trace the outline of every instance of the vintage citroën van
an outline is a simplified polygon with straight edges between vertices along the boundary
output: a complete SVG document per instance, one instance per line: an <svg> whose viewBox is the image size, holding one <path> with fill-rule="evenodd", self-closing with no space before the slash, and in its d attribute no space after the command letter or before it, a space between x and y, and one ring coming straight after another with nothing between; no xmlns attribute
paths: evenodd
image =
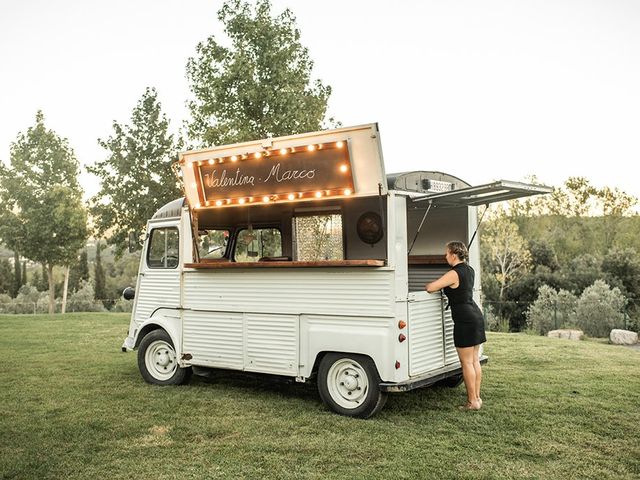
<svg viewBox="0 0 640 480"><path fill-rule="evenodd" d="M320 398L334 411L350 416L367 418L383 407L388 392L399 392L440 382L454 386L461 382L461 370L452 337L453 325L441 293L428 294L423 286L448 270L443 251L446 241L457 239L470 242L470 264L479 272L479 241L471 242L477 228L476 206L549 191L547 187L504 181L473 187L449 174L426 170L386 176L376 123L185 152L179 156L186 196L163 206L148 222L129 330L122 350L138 350L138 366L145 381L155 384L180 384L188 381L193 367L221 368L287 376L301 382L316 376ZM479 302L480 279L477 275L475 295Z"/></svg>

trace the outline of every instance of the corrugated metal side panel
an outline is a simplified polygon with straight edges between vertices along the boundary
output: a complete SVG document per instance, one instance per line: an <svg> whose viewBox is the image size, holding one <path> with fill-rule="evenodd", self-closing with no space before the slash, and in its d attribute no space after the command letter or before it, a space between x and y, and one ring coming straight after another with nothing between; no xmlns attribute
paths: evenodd
<svg viewBox="0 0 640 480"><path fill-rule="evenodd" d="M299 317L295 315L275 315L248 313L245 317L245 333L246 337L245 360L245 370L287 375L297 375L298 361L298 335Z"/></svg>
<svg viewBox="0 0 640 480"><path fill-rule="evenodd" d="M450 310L446 310L444 318L445 326L445 365L459 362L459 358L456 351L453 338L453 330L454 326Z"/></svg>
<svg viewBox="0 0 640 480"><path fill-rule="evenodd" d="M409 292L424 291L425 284L433 281L439 278L451 268L443 266L413 265L409 265L408 276Z"/></svg>
<svg viewBox="0 0 640 480"><path fill-rule="evenodd" d="M184 308L204 310L298 314L308 313L332 315L385 316L393 316L394 296L393 271L373 271L364 268L340 269L280 269L269 269L234 271L215 270L189 271L184 272Z"/></svg>
<svg viewBox="0 0 640 480"><path fill-rule="evenodd" d="M440 367L444 365L443 335L442 326L442 304L440 298L431 298L408 303L409 315L409 376L421 374Z"/></svg>
<svg viewBox="0 0 640 480"><path fill-rule="evenodd" d="M135 319L139 323L147 319L153 311L160 307L170 307L175 308L179 307L180 301L180 288L179 277L180 273L177 271L159 271L155 272L148 272L141 278L140 287L137 293Z"/></svg>
<svg viewBox="0 0 640 480"><path fill-rule="evenodd" d="M199 365L238 369L242 369L244 365L243 348L243 315L239 313L215 312L202 312L185 310L183 314L183 352L193 355L192 363Z"/></svg>

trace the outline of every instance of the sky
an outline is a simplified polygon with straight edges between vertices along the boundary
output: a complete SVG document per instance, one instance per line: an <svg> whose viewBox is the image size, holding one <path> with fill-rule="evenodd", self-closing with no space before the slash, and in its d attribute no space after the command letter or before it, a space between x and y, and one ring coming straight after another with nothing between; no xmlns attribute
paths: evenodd
<svg viewBox="0 0 640 480"><path fill-rule="evenodd" d="M397 0L325 0L321 2L271 0L275 14L288 7L295 13L304 44L315 63L313 77L332 87L328 113L346 126L378 122L387 173L414 170L436 170L452 174L474 185L501 179L521 181L533 174L546 185L559 186L570 176L585 176L596 186L615 187L640 198L640 184L633 173L640 157L640 2L632 0L486 0ZM113 120L128 124L132 110L147 86L154 86L175 133L189 116L185 103L190 95L184 68L199 42L211 35L224 39L222 26L215 17L221 1L115 0L104 2L74 0L0 1L0 161L8 162L11 141L35 123L36 110L43 110L46 125L68 140L82 166L107 158L96 139L111 136ZM87 198L100 188L95 178L84 172L80 178Z"/></svg>

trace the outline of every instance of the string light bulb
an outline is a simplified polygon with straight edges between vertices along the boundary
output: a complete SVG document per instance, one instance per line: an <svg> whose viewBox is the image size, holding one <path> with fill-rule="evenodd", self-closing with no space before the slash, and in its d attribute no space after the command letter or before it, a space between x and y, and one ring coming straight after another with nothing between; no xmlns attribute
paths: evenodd
<svg viewBox="0 0 640 480"><path fill-rule="evenodd" d="M344 173L345 172L347 172L348 168L346 164L342 164L340 167L340 171Z"/></svg>
<svg viewBox="0 0 640 480"><path fill-rule="evenodd" d="M222 201L220 200L218 200L215 202L216 206L220 206L222 205Z"/></svg>
<svg viewBox="0 0 640 480"><path fill-rule="evenodd" d="M255 152L254 154L254 158L259 159L263 156L262 155L260 152Z"/></svg>
<svg viewBox="0 0 640 480"><path fill-rule="evenodd" d="M232 162L236 162L238 159L239 158L235 155L232 155L234 156L230 156L232 157L230 158Z"/></svg>
<svg viewBox="0 0 640 480"><path fill-rule="evenodd" d="M244 204L246 200L244 198L240 198L238 201L239 204L242 205Z"/></svg>
<svg viewBox="0 0 640 480"><path fill-rule="evenodd" d="M270 199L269 196L264 196L263 195L262 200L264 203L268 203Z"/></svg>
<svg viewBox="0 0 640 480"><path fill-rule="evenodd" d="M344 144L344 142L343 141L339 141L336 143L336 147L339 148L343 148Z"/></svg>
<svg viewBox="0 0 640 480"><path fill-rule="evenodd" d="M310 152L315 150L316 148L316 146L314 145L308 145L307 148L308 152L309 150Z"/></svg>
<svg viewBox="0 0 640 480"><path fill-rule="evenodd" d="M321 191L317 191L315 194L316 199L317 198L321 198L322 197L322 193Z"/></svg>
<svg viewBox="0 0 640 480"><path fill-rule="evenodd" d="M352 194L352 193L351 189L348 188L344 190L344 195L348 195L347 196Z"/></svg>
<svg viewBox="0 0 640 480"><path fill-rule="evenodd" d="M279 149L281 150L279 151L281 155L286 155L288 152L286 148L281 148L283 149Z"/></svg>
<svg viewBox="0 0 640 480"><path fill-rule="evenodd" d="M290 200L294 200L295 199L295 195L292 193L288 195L288 199Z"/></svg>

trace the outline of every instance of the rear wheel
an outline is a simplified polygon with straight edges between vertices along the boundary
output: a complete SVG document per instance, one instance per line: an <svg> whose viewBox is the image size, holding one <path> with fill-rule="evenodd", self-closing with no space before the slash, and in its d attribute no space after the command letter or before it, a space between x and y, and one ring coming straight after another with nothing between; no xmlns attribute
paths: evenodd
<svg viewBox="0 0 640 480"><path fill-rule="evenodd" d="M384 405L386 401L386 394L379 389L380 379L374 363L369 357L355 354L327 353L323 358L320 364L318 374L318 388L320 396L325 404L334 411L342 415L360 418L367 418L378 412Z"/></svg>
<svg viewBox="0 0 640 480"><path fill-rule="evenodd" d="M161 329L157 329L150 332L141 340L138 352L138 363L139 369L145 381L152 384L163 385L174 385L183 384L189 381L192 373L191 367L185 368L180 368L178 362L175 350L171 339L167 332Z"/></svg>

